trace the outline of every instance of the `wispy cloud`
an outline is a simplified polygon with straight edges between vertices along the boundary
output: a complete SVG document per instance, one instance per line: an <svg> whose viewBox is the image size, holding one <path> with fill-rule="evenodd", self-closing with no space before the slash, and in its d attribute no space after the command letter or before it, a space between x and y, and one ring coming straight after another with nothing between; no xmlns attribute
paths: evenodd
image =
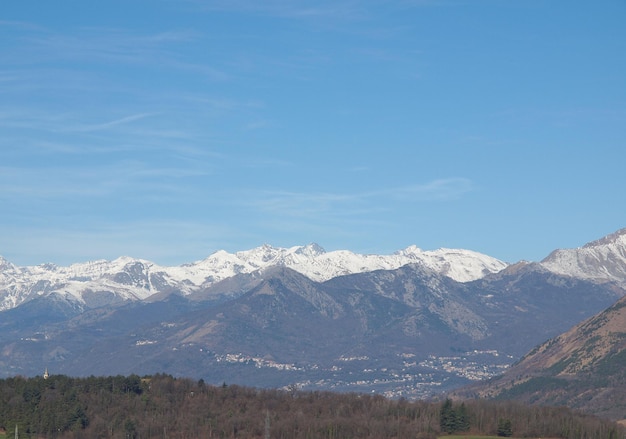
<svg viewBox="0 0 626 439"><path fill-rule="evenodd" d="M336 208L341 204L345 207L347 203L353 203L360 200L360 195L348 195L328 193L307 193L283 191L255 191L252 199L248 201L249 206L267 212L283 216L302 217L309 217L324 213L327 213Z"/></svg>
<svg viewBox="0 0 626 439"><path fill-rule="evenodd" d="M361 17L363 13L363 9L358 6L358 2L348 1L316 2L312 5L302 1L278 0L268 0L260 2L252 0L190 0L190 2L206 10L213 10L254 13L283 17L294 18L330 18L353 19Z"/></svg>
<svg viewBox="0 0 626 439"><path fill-rule="evenodd" d="M128 124L138 120L144 119L148 117L152 116L156 113L141 113L127 116L122 118L107 122L97 124L67 128L67 131L88 132L105 130L116 127L120 125Z"/></svg>
<svg viewBox="0 0 626 439"><path fill-rule="evenodd" d="M161 265L177 265L202 259L218 249L229 247L229 241L237 237L237 232L227 225L206 221L155 219L146 219L118 222L96 220L87 224L73 222L69 219L61 224L46 224L34 229L14 225L4 226L3 244L8 248L13 250L2 255L17 265L29 265L49 262L62 265L93 260L107 259L111 260L123 255L146 259Z"/></svg>
<svg viewBox="0 0 626 439"><path fill-rule="evenodd" d="M400 200L417 201L441 201L456 200L466 193L470 192L473 188L473 184L469 179L463 178L449 178L434 180L426 183L400 187L380 192L379 195L393 197Z"/></svg>
<svg viewBox="0 0 626 439"><path fill-rule="evenodd" d="M61 59L76 58L96 60L120 60L135 63L150 60L155 60L161 56L167 55L171 57L174 53L167 51L167 45L191 42L198 36L190 32L165 32L149 34L136 34L123 29L107 28L84 28L82 29L75 29L67 33L59 33L55 31L50 31L44 36L38 36L32 35L23 39L34 49L39 49L46 58L52 57Z"/></svg>
<svg viewBox="0 0 626 439"><path fill-rule="evenodd" d="M455 201L473 189L473 185L471 181L465 178L448 178L435 180L421 184L394 187L371 191L350 193L338 193L322 192L316 193L281 191L254 191L252 196L247 202L250 207L282 216L303 217L310 217L325 214L341 216L350 215L361 215L390 209L390 201L402 203L418 203L440 201Z"/></svg>
<svg viewBox="0 0 626 439"><path fill-rule="evenodd" d="M46 167L0 167L0 199L7 205L18 203L23 196L25 200L45 200L50 203L59 200L74 200L81 203L96 203L103 199L111 200L115 199L136 200L141 201L147 194L158 193L161 198L175 200L186 190L184 185L179 184L176 180L202 177L211 174L211 169L206 167L170 166L163 164L144 163L134 160L127 160L110 164L73 167L54 165Z"/></svg>
<svg viewBox="0 0 626 439"><path fill-rule="evenodd" d="M23 30L34 31L38 31L45 30L40 26L30 22L24 21L0 20L0 27L17 28L15 29Z"/></svg>
<svg viewBox="0 0 626 439"><path fill-rule="evenodd" d="M5 51L0 57L5 65L21 66L44 65L68 61L86 63L96 63L138 65L144 68L148 66L163 66L180 71L190 71L201 74L208 79L219 80L227 79L229 75L215 66L206 63L191 61L180 54L180 48L200 44L204 38L202 34L191 29L171 30L149 33L140 33L125 29L114 28L88 27L68 29L62 32L55 30L29 26L22 24L19 37L14 36L12 50Z"/></svg>

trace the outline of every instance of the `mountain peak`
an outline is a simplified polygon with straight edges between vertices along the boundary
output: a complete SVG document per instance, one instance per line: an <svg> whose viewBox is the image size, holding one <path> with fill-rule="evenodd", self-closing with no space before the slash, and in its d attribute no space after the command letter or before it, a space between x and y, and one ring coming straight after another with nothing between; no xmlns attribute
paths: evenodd
<svg viewBox="0 0 626 439"><path fill-rule="evenodd" d="M624 228L597 240L588 243L581 247L573 249L558 249L549 254L541 263L545 268L556 273L571 276L602 281L616 282L624 286L626 285L626 228Z"/></svg>
<svg viewBox="0 0 626 439"><path fill-rule="evenodd" d="M296 254L300 254L304 256L312 257L316 257L322 254L326 253L325 249L315 243L311 243L305 246L298 247L295 252Z"/></svg>
<svg viewBox="0 0 626 439"><path fill-rule="evenodd" d="M411 245L401 250L396 251L394 254L401 255L409 255L422 254L423 250L416 245Z"/></svg>
<svg viewBox="0 0 626 439"><path fill-rule="evenodd" d="M583 248L591 248L609 245L620 245L626 248L626 228L623 228L615 232L607 235L597 240L588 243L583 246Z"/></svg>
<svg viewBox="0 0 626 439"><path fill-rule="evenodd" d="M4 257L0 256L0 270L6 270L14 267L12 263L11 263L6 259Z"/></svg>

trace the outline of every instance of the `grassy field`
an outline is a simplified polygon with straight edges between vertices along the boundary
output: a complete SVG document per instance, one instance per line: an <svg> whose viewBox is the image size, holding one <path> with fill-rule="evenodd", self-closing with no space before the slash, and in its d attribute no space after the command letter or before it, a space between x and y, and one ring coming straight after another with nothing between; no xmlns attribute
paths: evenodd
<svg viewBox="0 0 626 439"><path fill-rule="evenodd" d="M439 438L437 439L501 439L500 437L496 436L474 435L468 434L466 435L447 435L439 436ZM515 437L511 437L510 439L516 439ZM549 438L542 438L545 439L551 439Z"/></svg>
<svg viewBox="0 0 626 439"><path fill-rule="evenodd" d="M495 436L472 435L445 435L443 436L439 436L439 439L499 439L499 437Z"/></svg>

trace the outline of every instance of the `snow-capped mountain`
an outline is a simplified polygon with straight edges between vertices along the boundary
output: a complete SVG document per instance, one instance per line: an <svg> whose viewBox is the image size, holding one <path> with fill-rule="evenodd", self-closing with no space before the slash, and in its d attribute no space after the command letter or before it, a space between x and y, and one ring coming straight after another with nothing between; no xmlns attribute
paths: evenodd
<svg viewBox="0 0 626 439"><path fill-rule="evenodd" d="M150 269L155 266L150 262L123 257L112 261L101 260L71 265L67 267L60 267L53 264L46 264L35 266L19 267L3 259L0 263L0 310L10 309L38 296L45 296L53 294L71 300L82 302L88 306L93 302L101 302L100 295L107 294L107 302L130 300L141 300L158 291L156 284L158 276L149 276Z"/></svg>
<svg viewBox="0 0 626 439"><path fill-rule="evenodd" d="M259 273L270 267L281 266L290 268L317 282L323 282L344 275L396 269L408 264L419 264L439 274L463 283L480 279L488 274L500 272L509 265L505 262L474 251L458 249L443 249L425 251L413 245L389 255L359 254L347 250L327 251L316 244L286 248L274 247L267 244L253 249L231 253L220 250L202 260L179 266L161 266L147 260L123 257L111 261L101 260L75 264L65 267L52 264L20 267L0 257L0 311L13 308L39 296L56 296L81 307L92 308L107 304L128 301L141 301L157 294L176 293L185 296L207 289L216 283L240 274ZM555 250L540 263L544 268L555 273L597 282L612 281L626 286L626 228L600 239L589 243L580 248Z"/></svg>
<svg viewBox="0 0 626 439"><path fill-rule="evenodd" d="M222 251L217 252L197 263L185 267L214 272L212 280L216 281L242 273L249 273L259 269L277 265L289 267L316 281L325 281L341 275L360 273L378 270L386 270L395 269L410 263L419 263L459 282L465 282L478 279L489 273L498 272L508 265L492 257L468 250L450 249L442 249L431 251L424 251L415 246L411 246L390 255L359 254L344 250L327 252L316 244L287 248L277 248L267 245L250 250L232 254Z"/></svg>
<svg viewBox="0 0 626 439"><path fill-rule="evenodd" d="M612 281L626 286L626 227L598 240L589 243L580 248L570 249L559 249L554 251L541 262L543 266L553 272L564 275L597 281Z"/></svg>
<svg viewBox="0 0 626 439"><path fill-rule="evenodd" d="M143 300L155 294L174 292L187 295L238 274L250 273L274 266L283 266L291 268L315 281L325 281L341 275L395 269L410 263L421 264L457 281L464 282L478 279L489 273L498 272L508 265L494 258L470 250L447 249L424 251L414 245L390 255L363 255L344 250L327 252L315 243L304 246L281 248L265 245L249 250L231 253L221 250L200 261L173 267L160 266L149 261L127 257L121 257L112 261L100 260L61 267L53 264L19 267L0 257L0 311L13 308L36 297L54 294L71 301L77 301L88 307L128 300Z"/></svg>

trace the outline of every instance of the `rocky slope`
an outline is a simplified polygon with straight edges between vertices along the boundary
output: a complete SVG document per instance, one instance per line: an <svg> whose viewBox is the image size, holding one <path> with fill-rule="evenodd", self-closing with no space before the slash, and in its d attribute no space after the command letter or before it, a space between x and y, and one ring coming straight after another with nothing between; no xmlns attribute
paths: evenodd
<svg viewBox="0 0 626 439"><path fill-rule="evenodd" d="M491 380L487 383L457 392L461 396L474 396L505 399L514 399L528 402L567 406L618 420L626 418L626 296L612 306L562 334L540 345L514 365L502 376Z"/></svg>
<svg viewBox="0 0 626 439"><path fill-rule="evenodd" d="M559 249L554 251L541 262L542 265L553 272L574 277L588 279L601 282L615 282L626 286L626 227L601 239L589 243L580 248L572 249Z"/></svg>

